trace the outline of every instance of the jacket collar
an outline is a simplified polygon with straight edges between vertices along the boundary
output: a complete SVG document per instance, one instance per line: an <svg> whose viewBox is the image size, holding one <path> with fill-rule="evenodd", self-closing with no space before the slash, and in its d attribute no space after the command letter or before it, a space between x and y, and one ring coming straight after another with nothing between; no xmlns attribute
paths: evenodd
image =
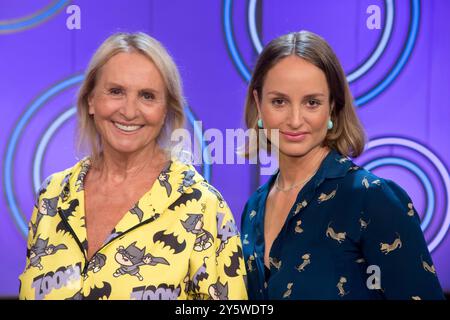
<svg viewBox="0 0 450 320"><path fill-rule="evenodd" d="M345 157L335 150L331 150L322 162L318 170L311 180L301 189L297 196L296 203L304 203L306 200L306 204L310 202L315 194L317 188L327 179L331 179L344 177L355 165L349 158ZM256 220L263 231L265 210L265 206L268 194L279 172L279 168L269 179L268 181L257 190L258 195L257 206L255 209L257 215ZM294 214L289 214L286 220L286 224L293 215Z"/></svg>
<svg viewBox="0 0 450 320"><path fill-rule="evenodd" d="M354 166L353 162L349 158L344 156L337 151L332 149L324 159L320 165L318 170L310 182L315 181L313 182L320 183L327 179L337 178L345 176L352 166ZM273 184L279 172L279 168L268 180L268 181L257 189L257 192L261 193L264 192L268 192Z"/></svg>
<svg viewBox="0 0 450 320"><path fill-rule="evenodd" d="M352 166L354 165L352 161L347 157L344 156L335 150L331 150L322 162L316 175L317 180L321 180L337 178L344 177Z"/></svg>
<svg viewBox="0 0 450 320"><path fill-rule="evenodd" d="M109 243L119 236L138 227L142 224L150 222L156 219L168 209L174 210L179 203L183 203L182 196L191 195L190 199L198 197L195 186L205 180L192 165L185 164L173 158L163 170L162 170L149 191L145 193L135 205L135 206L126 212L106 240L103 246ZM87 257L87 236L85 220L85 207L84 180L91 166L91 162L89 158L84 158L73 167L61 183L61 192L58 202L58 210L65 226L79 244Z"/></svg>

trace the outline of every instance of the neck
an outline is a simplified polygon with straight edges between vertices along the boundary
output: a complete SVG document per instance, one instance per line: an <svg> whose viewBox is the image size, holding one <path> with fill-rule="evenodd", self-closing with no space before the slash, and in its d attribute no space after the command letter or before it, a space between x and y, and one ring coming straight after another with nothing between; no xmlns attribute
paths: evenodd
<svg viewBox="0 0 450 320"><path fill-rule="evenodd" d="M163 166L168 160L168 159L163 150L156 144L152 147L142 149L132 153L120 153L108 146L104 146L102 154L96 166L98 175L101 180L108 181L115 183L121 183L127 179L134 178L138 176L146 175L156 172L154 171L160 172Z"/></svg>
<svg viewBox="0 0 450 320"><path fill-rule="evenodd" d="M322 161L326 157L330 150L328 147L318 146L302 156L296 157L286 155L280 152L279 161L279 167L280 171L279 176L279 185L283 188L287 188L294 185L311 178L318 169Z"/></svg>

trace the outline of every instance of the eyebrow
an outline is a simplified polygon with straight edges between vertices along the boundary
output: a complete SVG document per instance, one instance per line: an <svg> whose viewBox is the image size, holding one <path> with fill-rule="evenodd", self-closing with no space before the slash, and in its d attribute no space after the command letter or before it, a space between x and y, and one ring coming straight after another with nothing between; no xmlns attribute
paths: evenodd
<svg viewBox="0 0 450 320"><path fill-rule="evenodd" d="M115 87L124 88L124 86L115 82L108 82L104 84L106 85L104 86L109 87ZM156 89L152 88L143 88L138 90L140 91L138 92L143 92L148 91L154 93L159 93L160 91Z"/></svg>
<svg viewBox="0 0 450 320"><path fill-rule="evenodd" d="M281 92L277 91L271 91L267 92L268 95L273 94L271 95L276 95L280 96L287 97L287 95Z"/></svg>
<svg viewBox="0 0 450 320"><path fill-rule="evenodd" d="M326 97L326 95L321 93L312 93L314 94L309 94L304 97L306 99L314 98L319 97Z"/></svg>
<svg viewBox="0 0 450 320"><path fill-rule="evenodd" d="M104 86L109 87L118 87L123 88L123 86L117 83L113 82L108 82L104 84L106 85Z"/></svg>
<svg viewBox="0 0 450 320"><path fill-rule="evenodd" d="M312 94L307 94L304 98L324 97L326 97L326 95L322 93L310 93ZM280 95L279 96L287 97L287 95L281 92L277 91L270 91L266 94Z"/></svg>

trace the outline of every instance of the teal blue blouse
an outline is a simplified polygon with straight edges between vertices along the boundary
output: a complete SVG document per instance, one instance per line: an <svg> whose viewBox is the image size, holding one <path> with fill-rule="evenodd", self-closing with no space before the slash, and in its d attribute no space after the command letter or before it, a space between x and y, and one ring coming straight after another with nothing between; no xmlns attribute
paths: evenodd
<svg viewBox="0 0 450 320"><path fill-rule="evenodd" d="M276 173L250 197L243 212L241 226L242 241L248 280L248 293L250 299L420 299L445 299L420 226L420 219L407 193L392 181L380 178L355 164L335 151L331 151L324 160L314 177L303 187L270 251L270 270L264 266L264 219L266 198L278 172Z"/></svg>

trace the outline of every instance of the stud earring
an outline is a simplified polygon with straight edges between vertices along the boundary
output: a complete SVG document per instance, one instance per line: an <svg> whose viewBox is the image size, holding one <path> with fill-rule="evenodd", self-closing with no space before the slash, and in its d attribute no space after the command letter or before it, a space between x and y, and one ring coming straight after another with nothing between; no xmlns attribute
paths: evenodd
<svg viewBox="0 0 450 320"><path fill-rule="evenodd" d="M331 130L332 129L334 125L331 119L329 119L327 125L328 130Z"/></svg>

